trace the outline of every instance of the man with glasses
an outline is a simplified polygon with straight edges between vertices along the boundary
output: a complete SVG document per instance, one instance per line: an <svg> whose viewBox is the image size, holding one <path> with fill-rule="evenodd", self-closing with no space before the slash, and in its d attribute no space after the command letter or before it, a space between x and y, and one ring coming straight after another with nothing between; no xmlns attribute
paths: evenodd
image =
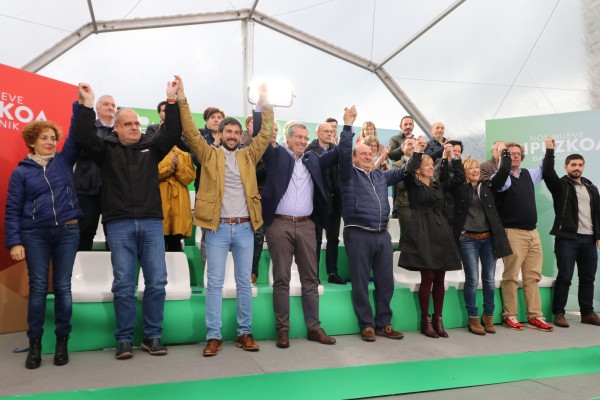
<svg viewBox="0 0 600 400"><path fill-rule="evenodd" d="M319 322L318 266L317 268L315 225L327 226L327 212L326 193L322 177L323 171L337 163L338 154L337 147L320 157L314 152L305 152L308 141L308 130L305 125L298 123L289 123L285 131L287 149L281 146L273 147L269 146L263 157L267 172L265 186L262 195L262 209L264 222L267 226L267 242L273 265L273 299L278 337L276 346L280 348L289 348L289 311L290 307L289 288L292 260L297 264L302 288L301 298L308 340L331 345L336 343L335 339L326 335Z"/></svg>
<svg viewBox="0 0 600 400"><path fill-rule="evenodd" d="M107 238L111 251L114 279L112 287L116 320L115 336L118 343L115 358L126 359L133 357L132 343L136 322L136 305L135 292L137 263L140 263L145 282L143 302L143 337L141 348L153 355L166 355L167 349L161 342L162 326L167 278L162 220L163 216L158 177L158 163L165 157L181 136L182 129L175 97L179 85L176 80L167 86L166 120L161 131L151 138L141 133L138 113L130 109L121 109L115 113L113 131L104 140L96 135L95 115L93 109L94 93L89 84L80 84L78 89L80 109L76 117L74 136L79 146L99 167L102 181L101 192L103 219L107 232Z"/></svg>
<svg viewBox="0 0 600 400"><path fill-rule="evenodd" d="M522 273L523 290L526 304L528 321L527 326L531 328L546 332L553 332L553 327L545 322L541 306L541 300L538 283L541 278L543 255L539 234L536 228L537 220L534 185L542 181L542 168L541 164L535 169L520 168L525 155L521 145L511 141L505 145L511 157L511 171L509 176L497 196L498 211L506 232L513 254L503 258L504 264L504 270L501 285L503 308L502 316L504 324L507 328L520 331L524 329L516 317L518 313L517 294L519 283L519 272Z"/></svg>

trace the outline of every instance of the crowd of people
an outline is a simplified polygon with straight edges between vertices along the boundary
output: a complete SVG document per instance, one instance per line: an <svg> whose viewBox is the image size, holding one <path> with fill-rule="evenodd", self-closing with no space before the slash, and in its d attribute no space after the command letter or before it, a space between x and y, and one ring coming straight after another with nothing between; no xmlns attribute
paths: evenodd
<svg viewBox="0 0 600 400"><path fill-rule="evenodd" d="M518 319L517 292L521 280L527 309L527 327L550 333L555 328L544 319L538 286L542 270L542 248L538 231L534 185L544 181L553 197L556 218L552 230L558 271L552 308L555 326L568 328L565 308L574 270L577 263L581 322L600 326L600 319L593 309L594 283L600 239L600 198L597 187L582 176L586 162L580 154L566 156L562 179L555 172L554 140L547 136L545 158L536 169L520 168L525 152L519 143L494 142L491 160L462 159L463 143L446 137L443 123L433 123L430 140L413 135L414 121L409 115L400 120L400 131L385 148L380 142L373 122L365 121L355 145L353 127L358 112L354 106L344 108L342 133L338 136L338 121L331 117L316 126L316 138L310 144L307 126L291 120L283 129L285 143L277 143L278 127L264 85L253 114L242 124L214 106L204 112L206 127L199 130L194 122L180 76L166 86L166 100L156 106L161 123L149 126L143 135L138 113L128 108L118 109L112 95L96 98L90 84L80 83L68 134L61 152L56 151L62 130L50 121L34 121L21 132L29 154L11 174L6 205L6 245L14 261L26 260L29 277L28 336L30 344L25 366L29 369L39 368L51 261L55 311L55 365L67 364L72 310L71 277L76 251L90 251L101 216L113 269L116 359L131 359L136 318L135 281L137 265L141 265L145 281L142 349L155 356L168 354L161 340L167 276L164 251L182 251L181 240L192 235L192 222L202 233L202 253L206 277L206 357L217 355L223 346L221 331L222 290L228 253L233 255L237 297L237 346L248 352L260 350L252 335L252 287L258 276L258 265L265 237L272 262L274 313L278 348L289 348L291 265L296 263L302 288L301 299L308 340L331 346L337 342L322 329L319 317L319 264L324 230L327 242L325 263L329 284L348 284L338 273L339 234L342 216L353 304L362 340L373 343L377 336L398 340L405 336L392 326L393 246L388 224L400 224L400 267L421 273L418 297L421 315L420 332L430 338L449 337L442 321L446 271L465 270L464 297L469 331L477 335L494 334L496 259L504 259L501 285L503 326L515 330L525 329ZM476 293L480 280L483 287L483 313L479 312ZM193 181L197 193L192 208L187 187ZM374 281L374 311L369 298L369 281ZM393 187L393 206L388 203L388 188Z"/></svg>

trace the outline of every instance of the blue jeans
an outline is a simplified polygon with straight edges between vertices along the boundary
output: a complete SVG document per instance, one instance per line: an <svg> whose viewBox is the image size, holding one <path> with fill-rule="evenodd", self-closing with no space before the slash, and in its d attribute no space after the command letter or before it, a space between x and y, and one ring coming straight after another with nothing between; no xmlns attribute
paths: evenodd
<svg viewBox="0 0 600 400"><path fill-rule="evenodd" d="M479 239L467 238L462 235L459 239L461 257L465 274L464 296L466 308L469 316L474 317L478 316L478 308L476 302L476 294L479 278L479 270L478 263L481 259L482 270L481 275L483 286L484 314L489 316L493 315L494 311L495 279L494 280L496 261L493 240L493 238Z"/></svg>
<svg viewBox="0 0 600 400"><path fill-rule="evenodd" d="M49 276L49 265L52 260L52 278L55 301L55 332L57 336L66 336L72 331L70 321L72 314L71 275L79 241L79 228L77 224L71 224L45 228L21 231L29 278L29 298L27 319L29 328L27 334L30 339L42 338L45 315Z"/></svg>
<svg viewBox="0 0 600 400"><path fill-rule="evenodd" d="M144 338L153 339L161 337L167 279L163 230L162 221L156 218L145 218L141 219L125 219L106 222L107 238L111 251L111 257L114 279L112 287L116 320L115 335L117 342L132 341L136 323L136 304L135 293L137 264L138 259L143 273L145 285L143 300L143 328Z"/></svg>
<svg viewBox="0 0 600 400"><path fill-rule="evenodd" d="M578 298L581 315L585 316L594 312L593 303L595 277L597 268L598 252L596 245L596 241L593 235L581 235L577 234L577 239L568 239L556 237L555 242L555 250L558 272L554 287L553 314L564 313L570 287L575 267L575 263L577 263L579 281L578 294Z"/></svg>
<svg viewBox="0 0 600 400"><path fill-rule="evenodd" d="M234 274L236 283L238 335L252 334L252 300L251 275L254 246L254 233L249 222L237 224L221 223L216 232L205 230L206 242L207 262L206 315L207 339L221 339L222 288L224 283L225 269L228 252L231 250L234 260Z"/></svg>

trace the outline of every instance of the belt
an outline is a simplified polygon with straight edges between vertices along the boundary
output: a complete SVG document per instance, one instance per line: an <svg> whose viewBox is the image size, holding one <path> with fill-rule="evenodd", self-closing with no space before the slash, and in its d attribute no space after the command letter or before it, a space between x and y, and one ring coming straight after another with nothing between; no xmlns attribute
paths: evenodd
<svg viewBox="0 0 600 400"><path fill-rule="evenodd" d="M469 232L464 232L460 235L467 238L478 239L486 239L492 236L491 230L486 232L477 233Z"/></svg>
<svg viewBox="0 0 600 400"><path fill-rule="evenodd" d="M309 220L311 218L308 216L289 216L287 215L275 214L274 218L288 221L297 222L304 222Z"/></svg>
<svg viewBox="0 0 600 400"><path fill-rule="evenodd" d="M227 223L232 225L234 224L238 224L248 222L250 222L250 218L246 217L241 217L243 218L221 218L220 221L222 223Z"/></svg>
<svg viewBox="0 0 600 400"><path fill-rule="evenodd" d="M76 219L72 219L70 220L69 220L63 223L65 224L63 225L67 225L78 224L78 220Z"/></svg>

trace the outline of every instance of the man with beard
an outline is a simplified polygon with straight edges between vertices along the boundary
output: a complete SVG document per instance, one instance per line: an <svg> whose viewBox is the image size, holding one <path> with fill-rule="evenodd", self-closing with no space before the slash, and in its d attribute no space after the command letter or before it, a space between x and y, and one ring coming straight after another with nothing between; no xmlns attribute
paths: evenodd
<svg viewBox="0 0 600 400"><path fill-rule="evenodd" d="M554 154L555 142L553 138L545 138L546 152L543 162L543 178L547 187L551 193L554 201L555 217L554 223L550 233L555 236L555 251L558 272L554 288L553 313L555 317L554 324L559 327L568 328L569 324L565 317L565 308L576 262L577 264L579 280L578 297L582 323L600 326L600 318L594 311L593 306L594 284L597 266L597 249L600 245L600 222L599 217L600 197L597 187L590 181L582 176L585 165L584 157L576 153L566 157L564 168L568 175L559 178L554 168L555 158Z"/></svg>
<svg viewBox="0 0 600 400"><path fill-rule="evenodd" d="M262 125L259 133L248 147L239 148L243 128L237 119L229 117L222 120L218 126L221 147L210 146L198 131L185 96L183 85L178 79L180 85L177 95L178 99L185 99L179 103L184 136L186 141L202 167L194 214L194 223L205 229L207 258L206 267L207 280L206 293L206 312L207 344L203 352L204 357L215 356L221 350L223 342L221 333L222 321L222 290L224 282L227 254L231 250L234 262L236 289L238 336L235 345L246 351L259 351L259 345L254 342L252 331L252 299L251 276L254 237L253 232L262 226L263 222L255 169L271 139L273 120L273 110L266 102L266 88L261 89L259 103L263 108Z"/></svg>

